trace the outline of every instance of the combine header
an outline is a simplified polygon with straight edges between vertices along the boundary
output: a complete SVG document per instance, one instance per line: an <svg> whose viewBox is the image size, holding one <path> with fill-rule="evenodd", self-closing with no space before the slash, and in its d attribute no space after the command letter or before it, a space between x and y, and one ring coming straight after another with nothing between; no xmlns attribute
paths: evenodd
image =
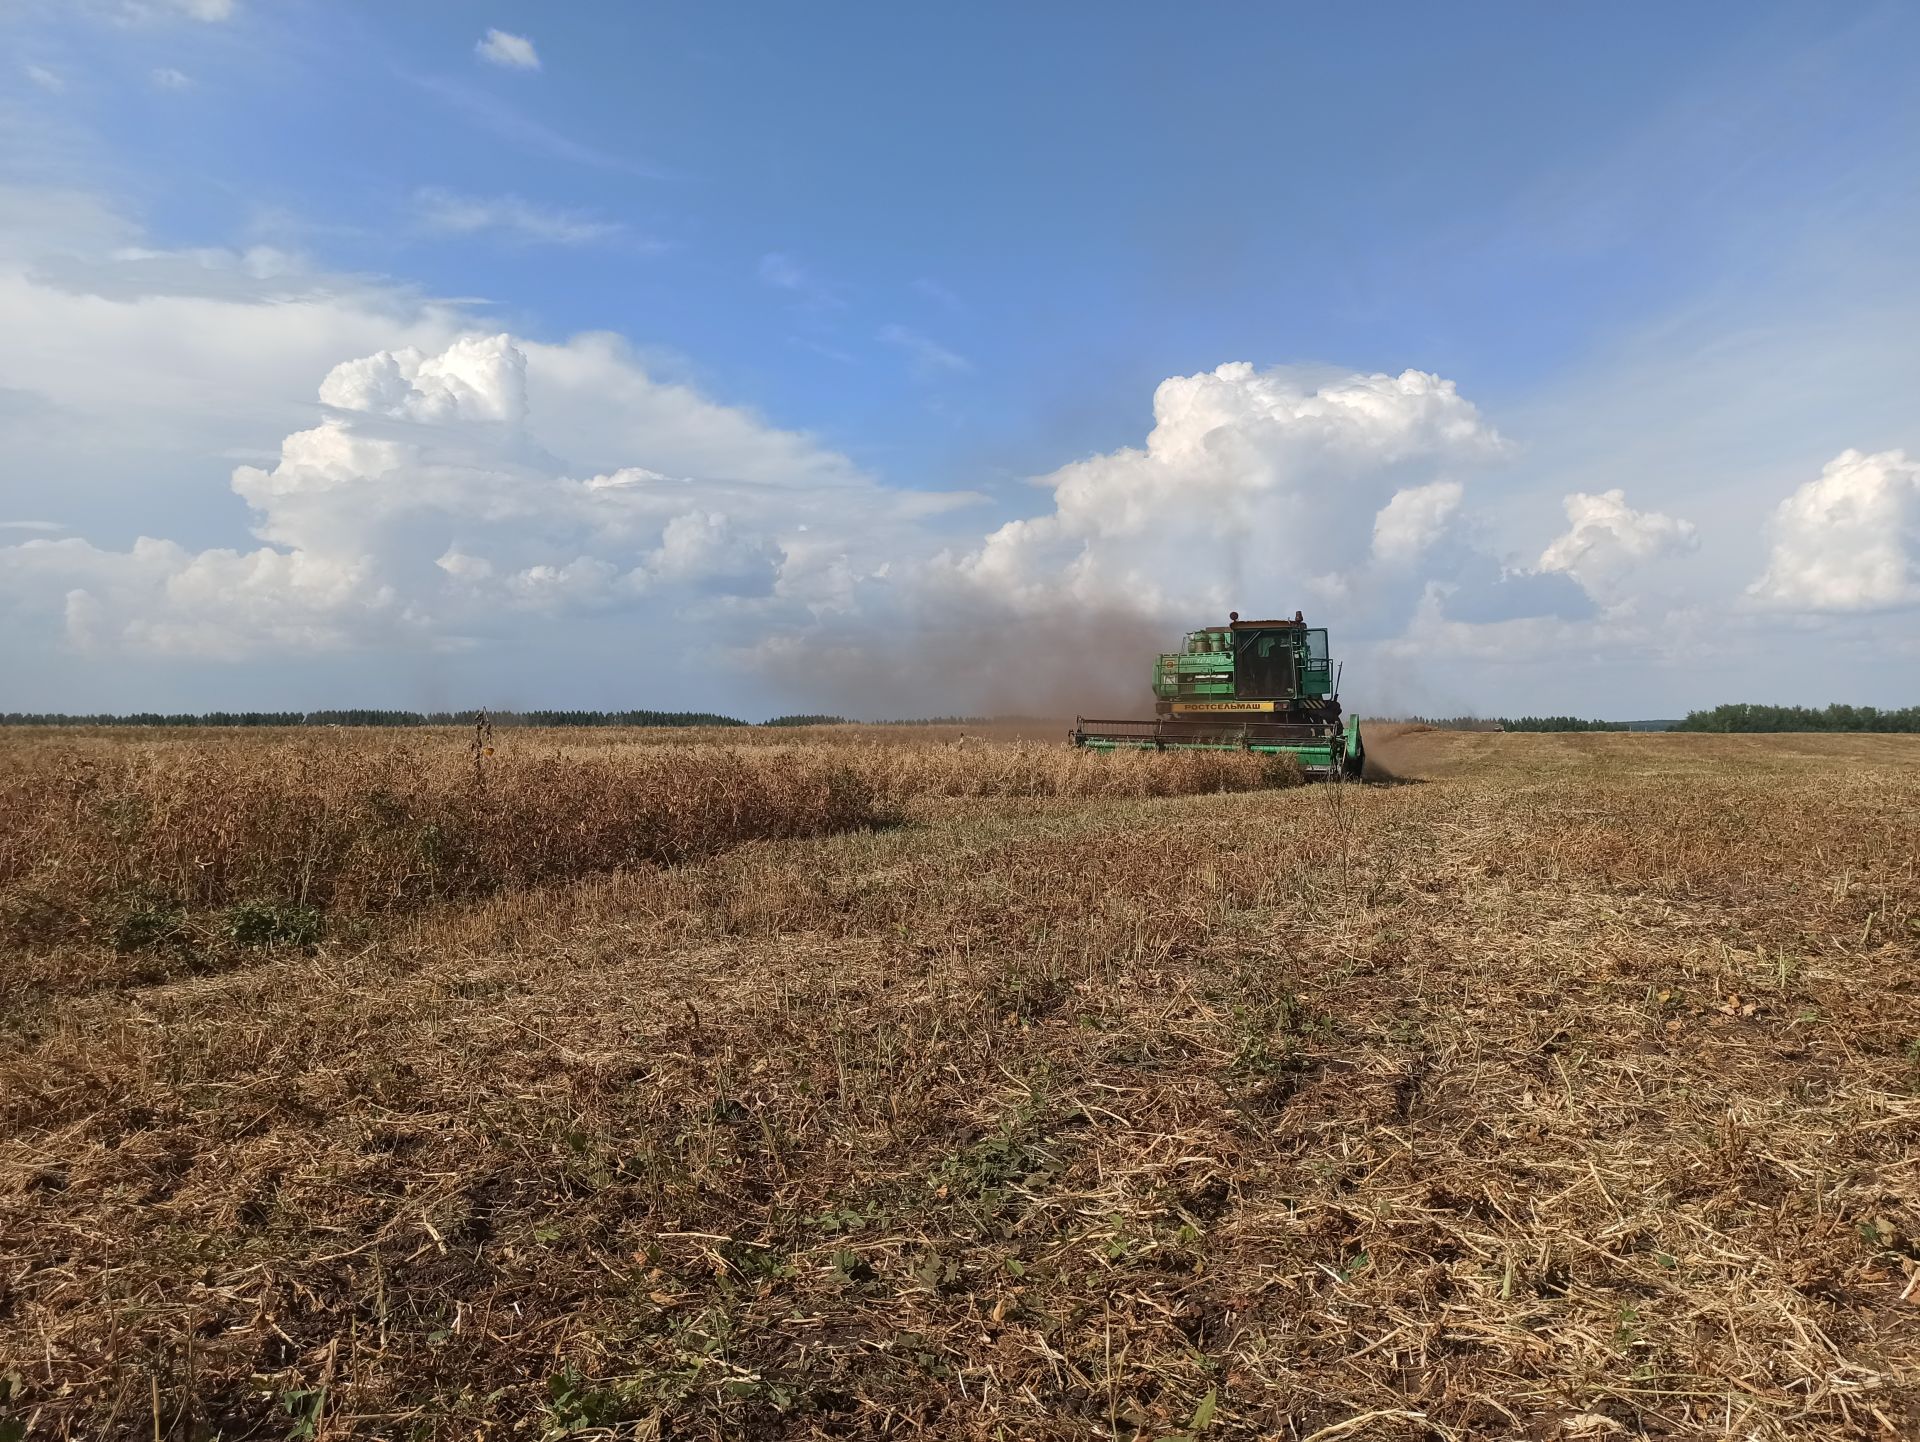
<svg viewBox="0 0 1920 1442"><path fill-rule="evenodd" d="M1188 633L1183 651L1159 656L1153 677L1157 716L1151 721L1119 721L1078 718L1071 739L1075 745L1097 750L1240 750L1293 757L1307 776L1338 781L1360 776L1364 757L1357 719L1342 726L1337 672L1329 658L1326 629L1306 627L1302 612L1287 620L1242 621L1234 611L1227 626Z"/></svg>

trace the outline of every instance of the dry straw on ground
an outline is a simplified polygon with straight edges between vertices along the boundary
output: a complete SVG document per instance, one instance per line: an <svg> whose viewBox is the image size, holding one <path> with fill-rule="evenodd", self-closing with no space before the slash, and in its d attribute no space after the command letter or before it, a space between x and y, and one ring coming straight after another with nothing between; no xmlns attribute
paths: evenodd
<svg viewBox="0 0 1920 1442"><path fill-rule="evenodd" d="M34 1437L717 1437L1208 1438L1903 1437L1920 1428L1920 831L1920 747L1905 738L1546 737L1429 733L1372 738L1386 765L1417 784L1172 796L1150 757L1118 796L1094 794L1085 761L952 737L799 739L763 749L796 777L847 767L898 824L771 839L562 884L531 875L479 897L375 913L361 937L228 948L210 974L139 985L71 937L34 954L71 971L15 990L0 1078L0 1414ZM645 766L652 746L600 746L603 767ZM255 769L285 742L234 741L234 765ZM98 766L140 765L125 738L98 739Z"/></svg>

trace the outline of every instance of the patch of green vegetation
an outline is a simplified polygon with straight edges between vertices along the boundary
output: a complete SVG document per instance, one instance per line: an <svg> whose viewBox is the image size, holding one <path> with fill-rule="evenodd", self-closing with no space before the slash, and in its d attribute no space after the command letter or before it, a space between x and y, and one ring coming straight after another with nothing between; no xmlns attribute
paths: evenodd
<svg viewBox="0 0 1920 1442"><path fill-rule="evenodd" d="M926 1247L913 1264L912 1274L916 1282L933 1292L951 1292L964 1290L963 1266L960 1259L936 1242Z"/></svg>
<svg viewBox="0 0 1920 1442"><path fill-rule="evenodd" d="M876 1280L877 1272L868 1260L858 1252L850 1248L836 1248L831 1257L831 1265L835 1276L844 1287L856 1288Z"/></svg>
<svg viewBox="0 0 1920 1442"><path fill-rule="evenodd" d="M1030 1025L1057 1010L1072 994L1071 983L1057 966L1027 967L1013 967L990 983L986 991L986 1001L996 1014L1025 1026Z"/></svg>
<svg viewBox="0 0 1920 1442"><path fill-rule="evenodd" d="M328 1395L327 1388L288 1388L280 1393L278 1399L280 1409L291 1419L287 1436L288 1442L309 1442L318 1437Z"/></svg>
<svg viewBox="0 0 1920 1442"><path fill-rule="evenodd" d="M819 1214L806 1219L808 1225L815 1229L831 1234L844 1234L856 1232L865 1228L875 1218L875 1209L871 1206L864 1211L848 1207L831 1208Z"/></svg>
<svg viewBox="0 0 1920 1442"><path fill-rule="evenodd" d="M300 904L257 901L238 904L228 909L223 918L223 930L226 937L238 945L256 947L280 945L309 946L316 944L325 933L324 915L316 908Z"/></svg>
<svg viewBox="0 0 1920 1442"><path fill-rule="evenodd" d="M548 1398L542 1432L543 1442L551 1442L589 1432L602 1432L653 1413L643 1386L634 1380L595 1382L570 1364L548 1378Z"/></svg>
<svg viewBox="0 0 1920 1442"><path fill-rule="evenodd" d="M1238 1035L1235 1054L1229 1065L1233 1072L1255 1076L1277 1076L1300 1069L1297 1047L1326 1031L1324 1023L1290 991L1284 991L1269 1000L1258 1004L1236 1003L1230 1009Z"/></svg>
<svg viewBox="0 0 1920 1442"><path fill-rule="evenodd" d="M1209 1388L1196 1407L1184 1431L1168 1434L1160 1442L1196 1442L1197 1437L1210 1428L1216 1414L1218 1401L1218 1388Z"/></svg>
<svg viewBox="0 0 1920 1442"><path fill-rule="evenodd" d="M115 911L110 924L110 939L115 950L122 953L151 950L183 942L188 939L185 912L170 905L134 901Z"/></svg>
<svg viewBox="0 0 1920 1442"><path fill-rule="evenodd" d="M1622 1306L1619 1312L1614 1337L1615 1347L1624 1353L1645 1342L1639 1312L1631 1306Z"/></svg>
<svg viewBox="0 0 1920 1442"><path fill-rule="evenodd" d="M971 1200L998 1206L1015 1185L1032 1190L1048 1185L1065 1169L1060 1157L1047 1149L1032 1128L1031 1120L1023 1113L1018 1113L996 1130L943 1159L934 1173L939 1195L958 1200Z"/></svg>
<svg viewBox="0 0 1920 1442"><path fill-rule="evenodd" d="M790 1257L776 1248L735 1239L717 1244L716 1251L739 1277L750 1282L782 1281L795 1277L796 1269ZM835 1253L835 1266L840 1266L840 1252ZM871 1268L865 1268L867 1276L871 1277Z"/></svg>

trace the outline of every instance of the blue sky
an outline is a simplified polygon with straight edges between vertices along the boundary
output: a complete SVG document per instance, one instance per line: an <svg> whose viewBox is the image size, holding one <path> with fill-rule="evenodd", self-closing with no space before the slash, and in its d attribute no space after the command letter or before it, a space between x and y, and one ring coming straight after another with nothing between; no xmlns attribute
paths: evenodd
<svg viewBox="0 0 1920 1442"><path fill-rule="evenodd" d="M1730 698L1911 702L1920 671L1919 348L1920 101L1910 80L1920 20L1908 6L1226 8L351 4L284 0L19 0L0 14L0 250L11 359L0 363L0 597L17 707L490 702L886 709L1010 706L1137 688L1138 648L1228 605L1309 611L1336 626L1372 705L1665 714ZM1821 655L1830 695L1789 695L1774 653L1783 625ZM393 385L326 380L339 364L401 354ZM1008 670L984 636L1040 659L1064 637L1071 661ZM647 685L600 663L608 652L640 658Z"/></svg>

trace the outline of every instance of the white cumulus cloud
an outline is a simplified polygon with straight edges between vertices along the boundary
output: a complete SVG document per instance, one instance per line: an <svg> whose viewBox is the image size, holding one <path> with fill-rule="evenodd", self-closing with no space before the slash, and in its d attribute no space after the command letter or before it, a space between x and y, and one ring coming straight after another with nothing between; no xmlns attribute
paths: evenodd
<svg viewBox="0 0 1920 1442"><path fill-rule="evenodd" d="M541 62L531 39L495 28L490 28L476 46L476 54L490 63L506 68L537 70L541 68Z"/></svg>
<svg viewBox="0 0 1920 1442"><path fill-rule="evenodd" d="M1538 571L1569 574L1600 601L1617 599L1648 562L1695 548L1699 542L1694 524L1656 511L1637 511L1627 505L1624 491L1616 488L1598 494L1572 493L1562 500L1570 528L1551 542L1539 557Z"/></svg>
<svg viewBox="0 0 1920 1442"><path fill-rule="evenodd" d="M1439 539L1459 509L1464 490L1458 482L1443 480L1398 491L1374 518L1372 550L1375 558L1392 563L1412 561Z"/></svg>
<svg viewBox="0 0 1920 1442"><path fill-rule="evenodd" d="M757 627L848 607L856 590L901 555L930 548L919 523L969 498L885 491L838 455L683 387L656 382L604 336L556 346L472 333L433 351L404 346L337 364L320 384L321 423L285 437L274 465L236 467L231 488L252 509L258 549L193 551L172 540L143 538L118 553L75 538L0 546L0 589L28 608L61 602L68 642L87 651L234 658L353 650L457 648L512 627L512 617L545 618L647 608L654 619L720 605ZM583 407L610 410L623 423L599 436L645 464L583 474L558 453L582 437L569 420Z"/></svg>
<svg viewBox="0 0 1920 1442"><path fill-rule="evenodd" d="M1748 591L1762 605L1802 611L1851 612L1888 609L1920 603L1920 465L1899 449L1869 455L1850 448L1826 464L1818 478L1806 483L1780 504L1770 521L1771 550L1767 569Z"/></svg>
<svg viewBox="0 0 1920 1442"><path fill-rule="evenodd" d="M232 657L345 650L362 645L399 620L392 591L373 583L356 559L301 552L211 550L192 552L171 541L141 537L126 551L104 550L82 539L38 540L0 549L0 594L11 591L22 610L58 601L68 643L82 652Z"/></svg>
<svg viewBox="0 0 1920 1442"><path fill-rule="evenodd" d="M155 67L150 74L151 83L157 88L170 91L182 91L192 88L194 82L191 77L176 68L170 67Z"/></svg>
<svg viewBox="0 0 1920 1442"><path fill-rule="evenodd" d="M1500 438L1450 381L1419 371L1307 380L1292 371L1232 363L1202 374L1168 379L1154 393L1154 424L1143 449L1127 448L1070 464L1042 479L1055 498L1052 513L1003 525L957 567L974 584L1025 608L1114 604L1149 612L1213 615L1257 596L1263 605L1293 596L1295 606L1343 597L1372 554L1376 513L1407 487L1430 486L1434 470L1488 458L1501 448Z"/></svg>
<svg viewBox="0 0 1920 1442"><path fill-rule="evenodd" d="M402 419L442 423L460 420L516 422L524 418L526 407L525 353L505 335L460 338L436 356L409 347L339 364L322 382L318 396L324 404L341 409Z"/></svg>

